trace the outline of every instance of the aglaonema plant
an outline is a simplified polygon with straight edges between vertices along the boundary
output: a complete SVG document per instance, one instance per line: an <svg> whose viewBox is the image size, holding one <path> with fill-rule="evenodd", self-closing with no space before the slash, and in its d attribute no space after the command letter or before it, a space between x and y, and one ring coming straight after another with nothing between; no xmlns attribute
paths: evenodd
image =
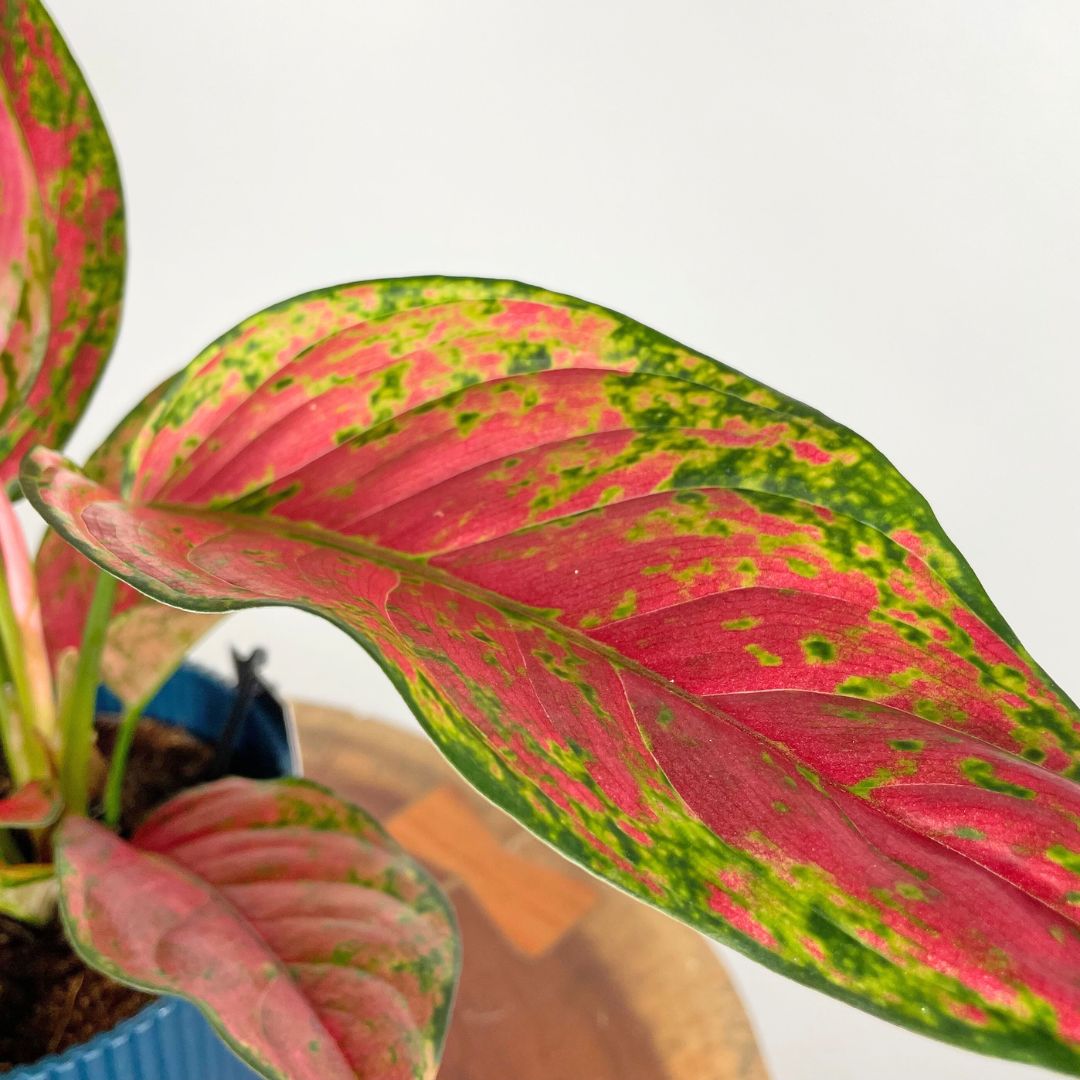
<svg viewBox="0 0 1080 1080"><path fill-rule="evenodd" d="M218 613L259 604L291 604L335 622L380 662L443 753L478 789L566 855L614 884L787 975L892 1021L963 1046L1080 1075L1080 804L1077 708L1025 652L921 497L867 441L812 409L612 311L515 282L418 277L347 285L291 299L243 321L133 411L81 470L47 448L23 458L21 487L54 528L36 557L41 633L24 557L5 551L3 730L21 785L0 810L56 848L65 925L81 955L119 979L193 997L270 1076L345 1076L370 1044L413 1047L418 1074L433 1068L449 998L449 923L431 886L362 815L314 787L228 780L178 796L127 841L91 819L89 697L100 672L124 703L118 753L100 796L105 821L114 820L124 748L147 698ZM58 377L48 377L47 409L11 443L16 458L34 436L55 446L77 411ZM404 928L391 953L341 948L339 917ZM40 903L54 877L47 865L9 866L7 892ZM108 305L83 298L63 340L69 351L95 310L99 363L107 349ZM17 304L9 286L12 334L40 342L33 289ZM162 966L166 940L200 959L183 971ZM36 361L13 362L8 387L28 386ZM315 820L321 828L299 858L294 829ZM335 1024L361 1015L351 1040ZM26 225L25 265L37 257ZM28 221L48 219L26 199ZM358 890L356 865L373 868Z"/></svg>
<svg viewBox="0 0 1080 1080"><path fill-rule="evenodd" d="M60 597L39 596L56 582L58 542L50 536L33 563L8 497L0 487L0 845L0 914L30 924L47 923L59 911L72 946L88 965L137 988L182 996L197 1004L235 1051L261 1075L286 1080L428 1080L437 1068L457 975L458 949L452 913L436 884L368 815L317 785L297 779L257 781L232 776L189 789L160 806L129 836L118 835L125 764L142 709L183 657L176 624L169 620L168 648L129 665L127 678L111 661L154 621L131 624L113 578L68 559ZM0 482L17 492L18 459L36 441L61 444L85 406L115 338L124 270L124 217L116 160L91 95L56 28L37 0L3 0L0 4L0 332L4 340L0 394ZM126 705L107 772L94 746L95 695L104 673ZM137 409L88 464L88 474L107 478L120 460L119 449L142 417Z"/></svg>
<svg viewBox="0 0 1080 1080"><path fill-rule="evenodd" d="M871 444L818 412L617 313L569 297L506 281L421 278L355 283L300 296L252 316L207 348L124 432L125 457L106 449L87 471L42 448L23 461L22 487L59 535L42 550L46 621L60 650L77 640L93 588L88 559L125 581L115 628L156 618L154 639L129 634L112 665L120 682L187 647L204 614L264 604L293 605L336 623L379 661L441 751L479 790L564 854L617 886L785 974L903 1026L976 1050L1080 1074L1080 737L1077 708L1026 653L920 495ZM88 947L122 956L125 943L103 940L89 921L77 927Z"/></svg>

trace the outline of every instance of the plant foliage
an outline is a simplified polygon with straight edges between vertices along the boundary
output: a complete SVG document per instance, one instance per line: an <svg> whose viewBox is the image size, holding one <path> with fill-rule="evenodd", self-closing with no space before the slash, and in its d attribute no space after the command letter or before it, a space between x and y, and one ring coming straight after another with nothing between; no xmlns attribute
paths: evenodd
<svg viewBox="0 0 1080 1080"><path fill-rule="evenodd" d="M157 602L209 613L261 604L291 604L336 622L378 659L447 757L480 790L563 853L616 885L790 976L903 1025L976 1049L1080 1073L1080 802L1077 709L1026 653L920 495L871 444L821 414L628 318L591 304L512 282L425 278L358 283L302 296L252 316L203 352L147 415L118 481L84 475L52 451L35 451L22 472L27 495L59 532L92 560ZM76 575L45 600L78 612L89 586Z"/></svg>

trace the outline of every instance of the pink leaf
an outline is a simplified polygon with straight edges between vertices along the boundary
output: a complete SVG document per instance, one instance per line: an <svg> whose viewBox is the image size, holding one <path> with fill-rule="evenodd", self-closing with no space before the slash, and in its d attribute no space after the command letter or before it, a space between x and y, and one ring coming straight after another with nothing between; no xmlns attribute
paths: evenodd
<svg viewBox="0 0 1080 1080"><path fill-rule="evenodd" d="M0 266L5 270L0 277L0 333L5 359L5 376L0 392L0 421L10 421L37 374L47 341L49 328L49 262L46 256L46 228L33 162L9 94L0 83L0 191L4 192L0 206Z"/></svg>
<svg viewBox="0 0 1080 1080"><path fill-rule="evenodd" d="M39 828L48 826L58 818L61 808L61 804L55 791L50 784L43 781L33 781L0 799L0 828Z"/></svg>
<svg viewBox="0 0 1080 1080"><path fill-rule="evenodd" d="M66 818L56 836L64 921L77 950L91 965L135 986L184 996L196 1003L236 1051L264 1076L290 1080L419 1080L434 1077L456 977L457 955L453 918L436 885L368 816L313 784L292 780L261 782L232 778L185 792L158 809L128 843L88 819Z"/></svg>

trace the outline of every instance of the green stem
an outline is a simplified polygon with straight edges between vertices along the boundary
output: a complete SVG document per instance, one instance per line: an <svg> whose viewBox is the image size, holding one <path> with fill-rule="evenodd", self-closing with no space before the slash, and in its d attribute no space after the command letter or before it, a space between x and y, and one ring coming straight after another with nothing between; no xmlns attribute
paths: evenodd
<svg viewBox="0 0 1080 1080"><path fill-rule="evenodd" d="M7 829L0 829L0 863L5 863L11 865L16 865L25 861L23 856L16 843L14 838Z"/></svg>
<svg viewBox="0 0 1080 1080"><path fill-rule="evenodd" d="M105 824L114 829L119 825L121 815L123 784L130 752L138 722L141 718L147 704L156 692L156 689L125 710L118 725L115 741L109 765L104 795Z"/></svg>
<svg viewBox="0 0 1080 1080"><path fill-rule="evenodd" d="M85 626L73 682L62 704L60 722L64 751L61 767L61 789L67 808L77 814L85 814L88 806L88 770L94 735L96 692L100 677L101 660L117 586L116 579L102 571L98 577Z"/></svg>
<svg viewBox="0 0 1080 1080"><path fill-rule="evenodd" d="M0 684L0 746L6 762L13 787L18 788L36 779L42 779L49 775L47 760L35 732L12 705L8 686Z"/></svg>
<svg viewBox="0 0 1080 1080"><path fill-rule="evenodd" d="M28 781L30 769L22 748L21 730L16 727L18 721L8 704L2 673L0 673L0 750L6 763L13 788L18 788ZM4 659L0 655L0 669Z"/></svg>
<svg viewBox="0 0 1080 1080"><path fill-rule="evenodd" d="M34 718L34 703L29 680L24 661L24 644L12 602L6 576L0 572L0 641L3 647L7 663L7 671L14 686L20 714L31 722Z"/></svg>
<svg viewBox="0 0 1080 1080"><path fill-rule="evenodd" d="M130 757L138 723L158 692L175 673L180 664L177 660L140 699L126 707L117 727L117 738L112 747L112 755L109 759L109 774L105 781L105 822L111 829L119 826L124 789L124 778L127 772L127 761Z"/></svg>
<svg viewBox="0 0 1080 1080"><path fill-rule="evenodd" d="M104 794L104 812L106 824L114 829L119 825L121 816L123 784L136 729L148 704L156 695L164 684L175 672L178 666L178 662L165 672L151 688L137 701L127 706L119 722L108 770Z"/></svg>
<svg viewBox="0 0 1080 1080"><path fill-rule="evenodd" d="M17 788L35 779L47 778L50 774L49 761L33 723L33 714L25 709L18 688L18 679L15 673L20 664L13 662L12 650L18 648L18 636L11 637L11 625L5 621L3 609L11 610L2 573L0 573L0 749L4 756L13 785ZM16 696L15 708L8 695L8 683L15 687Z"/></svg>

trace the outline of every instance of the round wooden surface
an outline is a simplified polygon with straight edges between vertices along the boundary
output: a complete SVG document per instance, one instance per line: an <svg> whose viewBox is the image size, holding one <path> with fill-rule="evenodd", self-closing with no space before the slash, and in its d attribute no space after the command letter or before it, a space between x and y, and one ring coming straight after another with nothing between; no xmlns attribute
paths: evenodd
<svg viewBox="0 0 1080 1080"><path fill-rule="evenodd" d="M303 705L296 708L306 773L379 816L393 834L436 873L453 901L462 931L465 958L460 988L439 1080L722 1080L767 1080L745 1013L713 951L696 933L571 866L464 784L422 737L336 710Z"/></svg>

